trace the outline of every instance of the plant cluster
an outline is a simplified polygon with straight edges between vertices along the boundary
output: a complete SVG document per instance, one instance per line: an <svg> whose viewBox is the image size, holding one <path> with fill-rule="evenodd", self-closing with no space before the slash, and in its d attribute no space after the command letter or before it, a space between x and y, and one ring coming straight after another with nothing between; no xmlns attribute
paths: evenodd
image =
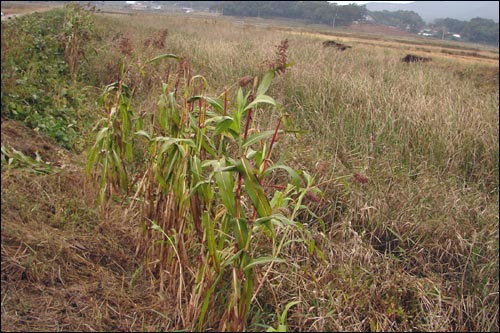
<svg viewBox="0 0 500 333"><path fill-rule="evenodd" d="M93 23L91 10L87 10L79 4L71 3L72 4L66 5L65 16L62 32L62 36L64 45L64 58L68 65L69 73L73 79L76 79L80 59L85 56L84 49L84 45L89 41L92 34L92 29Z"/></svg>
<svg viewBox="0 0 500 333"><path fill-rule="evenodd" d="M81 112L82 107L85 103L87 96L76 82L71 82L69 75L76 75L77 58L67 64L65 54L67 48L61 38L59 27L64 26L65 32L69 32L68 14L70 18L74 9L68 8L64 10L56 10L46 15L33 14L17 18L14 22L2 23L2 90L1 95L2 117L23 121L32 128L36 129L54 139L62 146L68 149L72 148L81 149L82 144L79 137L83 129L82 124L90 121L90 115ZM79 42L78 48L80 53L83 42Z"/></svg>
<svg viewBox="0 0 500 333"><path fill-rule="evenodd" d="M162 84L157 112L138 118L131 109L132 92L122 80L106 87L99 104L108 112L89 156L87 173L94 168L100 179L100 199L106 206L114 195L126 194L130 201L130 208L139 207L144 236L143 250L146 255L149 269L159 277L161 290L168 290L176 296L182 326L200 330L206 326L206 313L216 308L212 305L222 302L226 306L218 325L220 330L245 330L251 303L265 282L265 276L255 285L258 280L254 270L256 266L285 262L278 255L290 240L289 229L299 230L302 241L308 241L308 233L296 219L299 212L305 209L302 202L307 193L316 191L312 177L303 171L303 184L298 172L289 167L273 161L273 148L278 139L288 129L282 129L283 124L288 127L289 122L279 103L266 94L276 73L281 73L289 65L282 63L266 72L259 84L258 77L252 78L253 85L244 90L240 83L234 102L230 98L230 90L226 88L219 98L212 98L206 95L207 82L201 75L192 76L189 61L171 54L163 54L146 63L153 63L167 58L177 61L177 72ZM255 127L255 118L260 112L277 112L278 119L274 128L262 131ZM133 141L140 138L146 145L146 155L143 165L132 173ZM290 175L291 184L274 185L266 179L280 168ZM267 237L272 244L267 255L260 253L254 243L260 237ZM226 292L214 294L215 289L230 285ZM282 61L287 45L285 41L280 49ZM309 239L310 252L319 251ZM198 247L198 253L191 252Z"/></svg>
<svg viewBox="0 0 500 333"><path fill-rule="evenodd" d="M150 37L145 40L144 42L144 46L146 47L153 46L153 48L158 49L163 49L165 46L165 41L168 35L168 29L161 29L161 30L157 32Z"/></svg>

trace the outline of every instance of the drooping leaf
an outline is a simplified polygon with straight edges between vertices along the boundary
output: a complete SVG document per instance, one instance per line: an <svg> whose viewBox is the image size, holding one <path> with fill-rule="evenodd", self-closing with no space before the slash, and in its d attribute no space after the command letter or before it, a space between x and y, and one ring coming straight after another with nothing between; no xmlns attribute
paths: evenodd
<svg viewBox="0 0 500 333"><path fill-rule="evenodd" d="M269 70L269 71L265 73L259 86L256 93L257 96L264 95L267 91L275 75L275 74L274 70Z"/></svg>
<svg viewBox="0 0 500 333"><path fill-rule="evenodd" d="M223 171L223 168L227 166L225 160L220 160L214 167L214 175L217 185L219 189L219 194L222 200L224 205L228 211L232 216L236 216L236 207L234 191L234 177L231 171Z"/></svg>
<svg viewBox="0 0 500 333"><path fill-rule="evenodd" d="M195 142L191 139L173 138L159 136L161 137L156 137L152 140L159 142L163 142L160 149L159 153L160 155L164 153L171 145L175 144L184 143L191 147L196 148Z"/></svg>
<svg viewBox="0 0 500 333"><path fill-rule="evenodd" d="M136 132L133 134L137 135L142 136L146 138L150 141L151 141L151 137L146 131L142 130Z"/></svg>
<svg viewBox="0 0 500 333"><path fill-rule="evenodd" d="M246 270L256 265L260 265L272 262L285 262L287 261L281 258L271 257L258 257L260 258L252 259L251 259L249 264L244 267L243 270Z"/></svg>
<svg viewBox="0 0 500 333"><path fill-rule="evenodd" d="M257 104L262 103L271 104L269 105L277 106L277 104L275 100L271 97L266 95L260 95L256 97L255 100L250 103L245 107L245 111L255 107Z"/></svg>
<svg viewBox="0 0 500 333"><path fill-rule="evenodd" d="M227 130L233 123L233 118L229 117L225 116L227 117L223 117L223 118L216 126L214 133L214 135L218 135Z"/></svg>
<svg viewBox="0 0 500 333"><path fill-rule="evenodd" d="M223 114L224 112L224 108L222 103L217 100L210 97L205 97L205 99L215 110L219 112L219 114Z"/></svg>
<svg viewBox="0 0 500 333"><path fill-rule="evenodd" d="M249 239L249 231L247 226L247 222L244 218L240 218L238 219L234 219L234 221L233 225L236 241L240 250L245 249L248 243ZM244 254L243 252L242 255Z"/></svg>
<svg viewBox="0 0 500 333"><path fill-rule="evenodd" d="M210 256L213 258L215 265L217 271L219 271L220 261L219 255L217 251L215 239L215 227L210 217L208 212L203 212L202 217L202 221L206 237L206 242Z"/></svg>
<svg viewBox="0 0 500 333"><path fill-rule="evenodd" d="M270 167L265 171L265 175L267 175L272 171L276 169L282 169L286 171L287 171L290 176L292 184L296 187L297 191L300 187L300 178L298 174L295 170L290 167L283 165L274 165Z"/></svg>
<svg viewBox="0 0 500 333"><path fill-rule="evenodd" d="M243 92L243 91L240 87L237 94L237 103L238 113L241 114L244 108L245 102L246 104L246 99L244 99Z"/></svg>
<svg viewBox="0 0 500 333"><path fill-rule="evenodd" d="M238 163L236 163L236 166L241 175L242 175L245 182L245 190L248 194L260 217L267 216L271 214L271 208L266 196L257 178L254 173L254 169L246 158L242 157Z"/></svg>
<svg viewBox="0 0 500 333"><path fill-rule="evenodd" d="M146 62L146 64L158 61L165 58L170 59L174 59L178 61L180 61L180 57L173 54L163 54L159 55Z"/></svg>
<svg viewBox="0 0 500 333"><path fill-rule="evenodd" d="M267 130L269 131L264 131L256 133L253 134L247 137L243 144L243 148L245 148L261 140L265 139L274 135L275 131L273 130ZM277 131L280 132L284 132L282 131Z"/></svg>
<svg viewBox="0 0 500 333"><path fill-rule="evenodd" d="M201 79L203 83L203 85L205 88L208 84L207 80L206 79L206 78L201 75L196 75L192 77L190 81L190 87L191 85L192 87L194 80L199 79Z"/></svg>

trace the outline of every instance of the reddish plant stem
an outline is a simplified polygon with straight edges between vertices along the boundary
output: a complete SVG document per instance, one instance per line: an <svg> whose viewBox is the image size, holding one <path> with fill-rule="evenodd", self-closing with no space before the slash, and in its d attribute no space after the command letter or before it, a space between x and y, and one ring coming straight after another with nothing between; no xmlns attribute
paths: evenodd
<svg viewBox="0 0 500 333"><path fill-rule="evenodd" d="M247 139L249 127L252 119L253 109L250 109L248 112L246 122L244 134L244 140L246 140Z"/></svg>
<svg viewBox="0 0 500 333"><path fill-rule="evenodd" d="M198 128L201 128L202 126L202 102L201 97L203 93L203 82L201 82L200 85L200 90L199 94L200 98L198 100L198 108L199 106L198 115Z"/></svg>
<svg viewBox="0 0 500 333"><path fill-rule="evenodd" d="M240 173L238 175L238 182L236 196L236 217L239 218L240 216L239 205L240 207L240 199L241 191L242 177ZM248 135L249 126L252 118L253 108L252 108L248 111L243 139L244 140L246 140ZM249 101L250 103L253 101L254 97L254 90L256 89L253 89L252 93L249 97ZM225 107L226 105L226 99L225 97Z"/></svg>
<svg viewBox="0 0 500 333"><path fill-rule="evenodd" d="M207 102L205 97L204 101L203 106L203 114L202 125L201 123L203 129L204 126L206 117L207 107Z"/></svg>
<svg viewBox="0 0 500 333"><path fill-rule="evenodd" d="M189 107L190 107L188 102L186 98L185 103L185 116L184 114L185 120L185 128L187 129L189 125Z"/></svg>
<svg viewBox="0 0 500 333"><path fill-rule="evenodd" d="M236 205L235 210L236 218L239 219L240 217L240 203L241 191L242 177L240 173L238 175L237 189L236 192Z"/></svg>
<svg viewBox="0 0 500 333"><path fill-rule="evenodd" d="M282 118L281 116L278 120L278 122L274 133L272 138L268 153L264 162L263 172L265 172L267 168L272 150L273 147L276 139L277 137L278 132L281 125Z"/></svg>
<svg viewBox="0 0 500 333"><path fill-rule="evenodd" d="M253 109L252 107L248 112L246 122L243 140L247 139L249 127L252 119ZM238 180L237 203L238 205L239 197L240 199L239 192L241 185L242 177L240 173L238 176ZM249 103L251 103L254 99L255 85L254 83L254 87L252 93L249 97ZM256 213L257 212L255 206L254 208L254 214L253 212L252 218L250 222L252 224L255 219Z"/></svg>
<svg viewBox="0 0 500 333"><path fill-rule="evenodd" d="M278 132L281 125L281 121L282 117L279 117L277 125L271 141L270 146L265 159L262 173L264 173L267 169L270 157ZM254 209L252 217L252 221L254 221L256 217L257 211L255 207L254 208ZM262 179L259 179L259 183L262 187L261 183Z"/></svg>

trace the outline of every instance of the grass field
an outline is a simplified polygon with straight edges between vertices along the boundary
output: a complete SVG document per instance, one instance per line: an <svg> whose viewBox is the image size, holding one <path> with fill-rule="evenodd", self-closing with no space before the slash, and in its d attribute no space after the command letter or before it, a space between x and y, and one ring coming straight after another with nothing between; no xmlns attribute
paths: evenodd
<svg viewBox="0 0 500 333"><path fill-rule="evenodd" d="M498 331L499 243L498 160L498 49L450 42L285 26L282 21L246 20L212 16L95 13L89 38L81 38L85 57L68 54L68 39L61 41L61 21L68 18L56 10L2 24L2 330ZM332 39L352 46L343 52L324 47L321 42ZM402 63L407 53L430 57L430 63ZM72 55L79 60L73 71L67 65ZM158 62L147 61L160 54L169 54ZM94 179L83 172L88 162Z"/></svg>

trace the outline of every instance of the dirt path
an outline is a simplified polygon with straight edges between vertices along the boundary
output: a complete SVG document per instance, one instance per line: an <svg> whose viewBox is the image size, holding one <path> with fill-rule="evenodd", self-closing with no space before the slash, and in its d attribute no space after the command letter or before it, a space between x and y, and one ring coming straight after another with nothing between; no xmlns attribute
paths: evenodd
<svg viewBox="0 0 500 333"><path fill-rule="evenodd" d="M5 15L1 17L2 22L3 21L8 19L13 18L24 15L26 14L7 14L9 15Z"/></svg>
<svg viewBox="0 0 500 333"><path fill-rule="evenodd" d="M55 5L45 6L47 5L42 6L35 4L25 4L21 5L11 4L6 3L6 5L2 1L2 6L1 11L3 14L1 17L1 21L2 21L37 12L41 12L48 11L61 6L62 5Z"/></svg>

